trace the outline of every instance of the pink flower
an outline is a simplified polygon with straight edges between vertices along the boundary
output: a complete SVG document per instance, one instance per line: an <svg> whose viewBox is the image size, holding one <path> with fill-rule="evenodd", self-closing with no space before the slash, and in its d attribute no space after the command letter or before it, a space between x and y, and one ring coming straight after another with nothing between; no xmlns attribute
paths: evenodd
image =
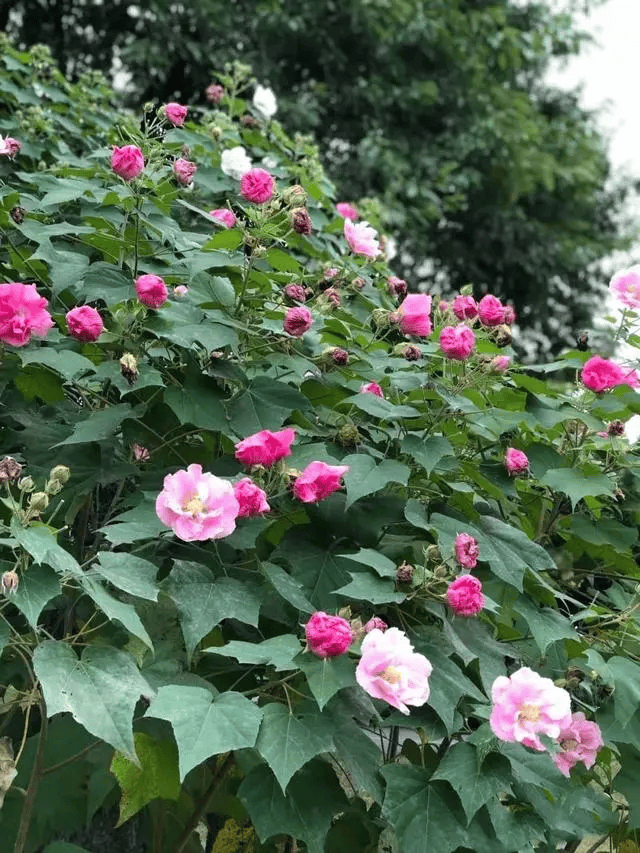
<svg viewBox="0 0 640 853"><path fill-rule="evenodd" d="M442 313L448 312L449 306L450 308L449 303L445 300L441 300L439 303L438 307L438 311Z"/></svg>
<svg viewBox="0 0 640 853"><path fill-rule="evenodd" d="M371 630L363 640L361 648L362 655L356 670L356 679L362 688L372 697L381 699L405 714L409 714L408 705L421 706L427 702L430 692L428 679L432 671L432 666L429 660L421 654L415 652L406 634L398 628L390 628L384 632L378 629Z"/></svg>
<svg viewBox="0 0 640 853"><path fill-rule="evenodd" d="M353 641L353 633L349 622L342 617L330 615L322 611L316 611L305 625L305 634L308 647L311 652L321 658L334 657L345 653Z"/></svg>
<svg viewBox="0 0 640 853"><path fill-rule="evenodd" d="M498 373L505 373L509 367L511 362L511 357L507 356L497 356L491 361L490 366L492 370Z"/></svg>
<svg viewBox="0 0 640 853"><path fill-rule="evenodd" d="M494 681L492 688L493 707L490 718L490 726L496 736L501 740L509 742L520 742L539 751L545 751L544 746L537 735L544 734L554 739L571 723L570 696L566 690L555 686L551 679L542 677L526 666L514 672L510 677L500 676Z"/></svg>
<svg viewBox="0 0 640 853"><path fill-rule="evenodd" d="M238 517L251 517L269 511L270 507L267 501L265 492L247 476L234 484L234 493L239 505Z"/></svg>
<svg viewBox="0 0 640 853"><path fill-rule="evenodd" d="M336 205L336 209L339 215L344 218L354 221L359 218L359 213L354 206L347 202L341 202Z"/></svg>
<svg viewBox="0 0 640 853"><path fill-rule="evenodd" d="M273 196L275 185L274 179L270 173L264 169L260 168L253 168L243 174L241 181L241 195L248 201L255 203L261 204L270 200Z"/></svg>
<svg viewBox="0 0 640 853"><path fill-rule="evenodd" d="M151 274L145 274L138 277L135 282L135 288L139 301L150 308L159 308L168 298L168 289L163 279L157 275Z"/></svg>
<svg viewBox="0 0 640 853"><path fill-rule="evenodd" d="M463 323L455 327L449 326L442 328L439 338L439 343L440 349L445 356L451 359L460 360L466 360L474 349L476 337L473 331Z"/></svg>
<svg viewBox="0 0 640 853"><path fill-rule="evenodd" d="M407 286L406 281L395 276L390 276L387 280L387 284L389 292L399 298L404 297L407 293Z"/></svg>
<svg viewBox="0 0 640 853"><path fill-rule="evenodd" d="M360 393L368 393L384 399L384 394L383 390L379 384L375 382L371 382L362 385L360 389Z"/></svg>
<svg viewBox="0 0 640 853"><path fill-rule="evenodd" d="M17 139L10 137L6 137L3 139L0 135L0 155L9 156L7 157L13 158L18 154L23 144Z"/></svg>
<svg viewBox="0 0 640 853"><path fill-rule="evenodd" d="M201 465L192 463L186 470L180 470L164 477L164 486L156 500L156 513L162 522L173 529L176 536L184 541L199 541L222 538L231 534L235 528L235 520L239 512L239 503L235 496L232 484L209 473L203 473Z"/></svg>
<svg viewBox="0 0 640 853"><path fill-rule="evenodd" d="M276 432L262 430L242 440L235 445L235 458L244 465L254 465L259 464L268 468L281 459L291 455L291 447L296 435L295 430L291 428L286 428Z"/></svg>
<svg viewBox="0 0 640 853"><path fill-rule="evenodd" d="M468 569L472 569L476 567L479 554L479 546L477 541L474 537L467 533L459 533L456 537L454 544L455 557L458 563L463 567Z"/></svg>
<svg viewBox="0 0 640 853"><path fill-rule="evenodd" d="M211 103L215 105L219 104L222 99L224 95L224 87L219 84L212 83L206 88L205 93L207 100Z"/></svg>
<svg viewBox="0 0 640 853"><path fill-rule="evenodd" d="M482 324L490 327L502 325L504 316L504 306L498 298L487 293L480 301L477 306L477 312Z"/></svg>
<svg viewBox="0 0 640 853"><path fill-rule="evenodd" d="M515 310L512 305L504 305L503 316L503 324L511 325L516 322L517 318Z"/></svg>
<svg viewBox="0 0 640 853"><path fill-rule="evenodd" d="M610 292L625 306L634 310L640 310L640 265L636 265L624 270L617 272L612 278L609 285Z"/></svg>
<svg viewBox="0 0 640 853"><path fill-rule="evenodd" d="M149 450L143 446L137 443L133 443L131 448L134 460L137 461L144 462L149 461L150 457Z"/></svg>
<svg viewBox="0 0 640 853"><path fill-rule="evenodd" d="M478 313L478 306L475 299L471 296L458 295L454 299L452 305L452 309L457 318L461 320L472 319L476 317Z"/></svg>
<svg viewBox="0 0 640 853"><path fill-rule="evenodd" d="M283 291L286 297L294 301L301 302L305 302L307 298L306 288L301 284L292 283L285 286Z"/></svg>
<svg viewBox="0 0 640 853"><path fill-rule="evenodd" d="M376 629L384 632L388 627L387 623L379 617L375 616L368 620L364 627L364 631L369 634L371 631Z"/></svg>
<svg viewBox="0 0 640 853"><path fill-rule="evenodd" d="M189 288L185 285L177 285L174 289L174 294L177 298L181 299L187 296Z"/></svg>
<svg viewBox="0 0 640 853"><path fill-rule="evenodd" d="M485 602L484 596L482 592L482 585L480 581L470 574L465 574L460 576L448 586L446 594L447 602L450 608L457 614L463 616L474 616L483 609Z"/></svg>
<svg viewBox="0 0 640 853"><path fill-rule="evenodd" d="M306 467L293 483L293 492L296 498L305 503L314 503L324 499L334 492L341 488L341 477L349 470L349 466L332 466L320 461L313 461Z"/></svg>
<svg viewBox="0 0 640 853"><path fill-rule="evenodd" d="M178 158L173 164L173 171L179 183L185 186L187 186L192 183L193 177L198 168L196 164L184 158Z"/></svg>
<svg viewBox="0 0 640 853"><path fill-rule="evenodd" d="M511 476L523 473L529 470L529 461L525 453L517 449L511 447L506 450L504 458L504 463L507 470Z"/></svg>
<svg viewBox="0 0 640 853"><path fill-rule="evenodd" d="M328 280L330 280L334 278L338 273L339 272L338 268L331 267L333 268L326 269L324 273L324 278Z"/></svg>
<svg viewBox="0 0 640 853"><path fill-rule="evenodd" d="M222 208L209 211L210 216L219 224L226 229L232 229L236 224L236 217L234 213L227 208Z"/></svg>
<svg viewBox="0 0 640 853"><path fill-rule="evenodd" d="M418 336L426 336L430 334L432 330L430 317L432 296L424 294L408 294L398 308L399 327L404 334Z"/></svg>
<svg viewBox="0 0 640 853"><path fill-rule="evenodd" d="M636 388L640 381L635 371L629 368L624 369L616 363L598 356L592 356L583 366L581 373L581 381L589 389L597 393L601 393L619 385L626 384Z"/></svg>
<svg viewBox="0 0 640 853"><path fill-rule="evenodd" d="M85 305L70 310L65 317L69 333L73 337L80 341L87 342L93 342L97 340L102 332L104 327L102 319L98 311L92 307Z"/></svg>
<svg viewBox="0 0 640 853"><path fill-rule="evenodd" d="M600 728L597 723L586 720L584 713L579 712L573 714L569 723L562 728L557 739L562 751L557 753L552 756L554 762L562 774L569 778L571 767L581 761L587 768L591 768L595 762L598 750L604 745Z"/></svg>
<svg viewBox="0 0 640 853"><path fill-rule="evenodd" d="M26 285L21 283L12 282L0 284L0 340L12 346L23 346L29 343L32 335L43 337L54 324L52 319L46 308L48 303L44 297L40 297L34 284Z"/></svg>
<svg viewBox="0 0 640 853"><path fill-rule="evenodd" d="M288 308L283 321L283 330L292 336L297 337L301 336L310 329L313 323L313 318L311 312L305 307L300 306Z"/></svg>
<svg viewBox="0 0 640 853"><path fill-rule="evenodd" d="M130 181L139 175L144 170L144 157L140 148L134 145L128 145L121 147L114 147L111 157L111 167L114 172L126 181Z"/></svg>
<svg viewBox="0 0 640 853"><path fill-rule="evenodd" d="M188 109L187 107L175 102L170 102L164 106L164 113L168 121L175 126L182 127L186 118L188 113Z"/></svg>
<svg viewBox="0 0 640 853"><path fill-rule="evenodd" d="M344 235L351 250L355 254L374 259L380 253L380 246L377 237L377 232L366 222L355 224L348 217L344 223Z"/></svg>

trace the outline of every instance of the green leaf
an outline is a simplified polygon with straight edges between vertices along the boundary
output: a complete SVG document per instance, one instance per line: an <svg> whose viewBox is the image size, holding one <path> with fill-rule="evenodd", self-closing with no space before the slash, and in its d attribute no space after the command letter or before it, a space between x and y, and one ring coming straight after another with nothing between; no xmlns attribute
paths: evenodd
<svg viewBox="0 0 640 853"><path fill-rule="evenodd" d="M303 652L294 660L305 675L310 689L321 711L331 698L341 689L355 685L355 664L345 655L322 659L309 652Z"/></svg>
<svg viewBox="0 0 640 853"><path fill-rule="evenodd" d="M8 623L3 619L0 623L0 656L9 641L11 637L11 628Z"/></svg>
<svg viewBox="0 0 640 853"><path fill-rule="evenodd" d="M135 297L135 292L133 279L122 272L117 266L100 261L90 264L85 273L83 280L82 294L88 302L101 298L110 306Z"/></svg>
<svg viewBox="0 0 640 853"><path fill-rule="evenodd" d="M382 578L367 572L357 572L351 574L352 578L350 583L335 591L336 595L356 600L363 600L375 604L380 604L392 602L400 604L406 597L405 593L395 591L394 581L388 578Z"/></svg>
<svg viewBox="0 0 640 853"><path fill-rule="evenodd" d="M614 780L614 788L625 796L629 805L629 829L640 829L640 753L637 748L624 744L617 743L616 747L620 754L620 761L621 767Z"/></svg>
<svg viewBox="0 0 640 853"><path fill-rule="evenodd" d="M456 707L463 696L467 696L486 704L486 699L470 679L462 672L461 668L440 649L434 646L432 642L423 641L416 634L415 641L416 649L425 655L433 665L433 674L430 680L431 691L428 704L434 709L440 718L445 724L449 733L453 730Z"/></svg>
<svg viewBox="0 0 640 853"><path fill-rule="evenodd" d="M132 595L151 601L157 601L158 595L158 588L156 582L158 567L148 561L131 554L123 552L100 551L98 555L98 562L91 566L94 570L116 587Z"/></svg>
<svg viewBox="0 0 640 853"><path fill-rule="evenodd" d="M580 640L579 636L572 628L567 618L558 611L547 607L538 607L533 601L521 595L514 608L526 621L541 653L544 654L549 645L559 640L567 639Z"/></svg>
<svg viewBox="0 0 640 853"><path fill-rule="evenodd" d="M396 563L379 552L369 548L362 548L355 554L343 554L339 556L345 560L359 563L375 570L380 577L395 579L397 568Z"/></svg>
<svg viewBox="0 0 640 853"><path fill-rule="evenodd" d="M614 656L607 661L608 668L614 680L614 698L615 718L623 726L627 725L640 705L640 666L631 660L620 656Z"/></svg>
<svg viewBox="0 0 640 853"><path fill-rule="evenodd" d="M200 640L225 618L233 618L257 628L260 600L254 589L244 583L229 577L217 578L205 566L195 563L176 560L169 576L163 583L163 588L176 604L185 641L187 652L190 657Z"/></svg>
<svg viewBox="0 0 640 853"><path fill-rule="evenodd" d="M20 544L31 556L35 563L44 563L51 566L60 574L68 574L83 577L83 573L74 557L59 545L51 528L43 524L31 524L27 529L21 526L14 516L11 521L11 532Z"/></svg>
<svg viewBox="0 0 640 853"><path fill-rule="evenodd" d="M334 610L338 605L338 599L333 592L350 581L350 577L342 566L343 561L335 557L326 546L321 546L309 540L309 534L302 530L294 530L287 533L272 555L272 559L285 558L289 564L293 578L301 583L304 591L316 609Z"/></svg>
<svg viewBox="0 0 640 853"><path fill-rule="evenodd" d="M408 418L417 417L421 414L419 410L411 406L405 405L395 405L383 398L380 398L372 394L365 394L359 393L344 400L343 405L355 406L362 411L375 417L388 421L400 420L404 418Z"/></svg>
<svg viewBox="0 0 640 853"><path fill-rule="evenodd" d="M173 386L165 389L163 399L179 420L181 424L188 424L205 429L215 431L226 431L228 427L225 410L222 403L223 395L215 386L214 381L207 377L190 378L183 386Z"/></svg>
<svg viewBox="0 0 640 853"><path fill-rule="evenodd" d="M45 365L69 380L82 373L95 372L95 365L87 358L71 350L56 350L50 347L38 347L37 349L21 351L19 353L23 366L34 364Z"/></svg>
<svg viewBox="0 0 640 853"><path fill-rule="evenodd" d="M18 587L11 599L14 604L24 615L32 628L36 628L40 614L45 605L53 598L61 593L61 587L55 571L46 565L32 565L29 570L21 574Z"/></svg>
<svg viewBox="0 0 640 853"><path fill-rule="evenodd" d="M336 755L348 775L351 782L364 793L380 803L383 797L382 781L379 772L383 760L379 744L374 742L352 718L349 707L345 708L343 703L335 703L325 713L331 712L332 724L332 733Z"/></svg>
<svg viewBox="0 0 640 853"><path fill-rule="evenodd" d="M244 664L267 664L273 666L276 671L296 670L298 665L292 661L301 650L301 644L299 638L291 634L285 634L257 643L252 643L241 641L231 641L223 646L206 648L202 651L226 657L232 657Z"/></svg>
<svg viewBox="0 0 640 853"><path fill-rule="evenodd" d="M391 460L384 460L378 463L370 456L365 454L353 454L343 459L341 464L349 466L349 470L345 473L344 478L347 494L346 510L360 498L378 491L383 488L390 482L397 482L406 486L410 472L409 468L401 463Z"/></svg>
<svg viewBox="0 0 640 853"><path fill-rule="evenodd" d="M120 601L105 590L101 584L86 575L82 580L82 585L85 591L109 619L118 621L132 634L140 639L153 651L153 644L133 605Z"/></svg>
<svg viewBox="0 0 640 853"><path fill-rule="evenodd" d="M316 608L311 603L302 592L299 584L283 569L275 564L268 562L261 562L261 571L268 579L271 584L281 597L295 608L305 613L313 613Z"/></svg>
<svg viewBox="0 0 640 853"><path fill-rule="evenodd" d="M271 703L265 707L262 721L255 747L269 765L284 793L291 778L295 772L317 755L324 752L329 752L334 748L329 723L318 714L300 715L296 716L281 704Z"/></svg>
<svg viewBox="0 0 640 853"><path fill-rule="evenodd" d="M286 383L277 381L260 375L250 383L249 387L229 403L228 408L231 425L235 432L243 438L263 429L277 430L293 410L307 411L310 406L309 400L296 389Z"/></svg>
<svg viewBox="0 0 640 853"><path fill-rule="evenodd" d="M180 775L181 782L190 770L212 756L238 749L253 747L257 738L263 711L252 702L240 694L229 691L214 697L207 688L182 685L167 685L160 688L145 716L163 719L171 723L178 748Z"/></svg>
<svg viewBox="0 0 640 853"><path fill-rule="evenodd" d="M439 779L449 782L459 797L468 822L485 803L503 793L508 794L510 790L510 773L506 760L500 756L492 754L483 759L474 746L466 743L458 743L448 750L439 765L432 779Z"/></svg>
<svg viewBox="0 0 640 853"><path fill-rule="evenodd" d="M149 686L139 672L132 658L121 650L107 646L85 646L80 661L71 647L62 641L46 640L36 648L33 658L34 671L41 683L49 717L67 711L92 734L110 744L136 762L132 731L132 724L134 708L141 695L149 696Z"/></svg>
<svg viewBox="0 0 640 853"><path fill-rule="evenodd" d="M436 467L442 458L446 456L453 456L454 452L453 448L449 441L442 436L431 436L425 439L413 434L409 434L403 440L401 446L403 451L408 454L430 474Z"/></svg>
<svg viewBox="0 0 640 853"><path fill-rule="evenodd" d="M119 403L93 412L85 419L76 424L71 435L54 446L55 447L72 444L77 444L108 439L114 435L126 418L133 417L140 413L141 407L135 410L129 404Z"/></svg>
<svg viewBox="0 0 640 853"><path fill-rule="evenodd" d="M209 321L197 324L179 323L171 323L167 321L163 326L159 324L150 326L150 330L174 343L191 350L196 344L210 352L222 349L227 346L234 347L237 343L237 336L234 330L226 325Z"/></svg>
<svg viewBox="0 0 640 853"><path fill-rule="evenodd" d="M138 764L131 762L126 756L116 752L111 761L110 770L118 781L122 792L118 827L138 812L150 802L157 798L177 800L180 795L180 783L178 765L178 754L175 744L170 740L155 740L143 732L136 732L134 736L135 748Z"/></svg>
<svg viewBox="0 0 640 853"><path fill-rule="evenodd" d="M545 485L555 491L562 492L568 496L574 509L579 501L587 496L612 495L615 489L615 482L604 474L598 473L592 473L588 474L584 471L572 468L549 469L540 481L540 485Z"/></svg>

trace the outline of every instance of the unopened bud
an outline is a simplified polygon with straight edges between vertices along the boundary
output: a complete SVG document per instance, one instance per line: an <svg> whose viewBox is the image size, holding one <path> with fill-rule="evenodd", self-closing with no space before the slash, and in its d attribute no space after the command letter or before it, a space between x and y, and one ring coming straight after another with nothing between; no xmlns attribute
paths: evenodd
<svg viewBox="0 0 640 853"><path fill-rule="evenodd" d="M347 351L343 349L338 347L333 347L330 351L331 358L333 363L337 365L342 366L347 364L349 360L349 355Z"/></svg>
<svg viewBox="0 0 640 853"><path fill-rule="evenodd" d="M258 129L260 126L260 122L254 117L248 114L244 114L240 119L241 124L246 127L252 129Z"/></svg>
<svg viewBox="0 0 640 853"><path fill-rule="evenodd" d="M337 437L338 442L344 446L355 446L361 442L361 436L356 426L352 424L345 424L338 430Z"/></svg>
<svg viewBox="0 0 640 853"><path fill-rule="evenodd" d="M404 562L397 568L396 575L396 582L403 584L407 584L411 582L415 570L413 566L405 562Z"/></svg>
<svg viewBox="0 0 640 853"><path fill-rule="evenodd" d="M312 232L312 223L308 211L303 207L296 207L291 212L291 226L296 233L306 236L310 235Z"/></svg>
<svg viewBox="0 0 640 853"><path fill-rule="evenodd" d="M62 465L57 465L52 468L49 476L51 480L55 480L59 481L63 485L67 483L71 475L70 469L66 466Z"/></svg>
<svg viewBox="0 0 640 853"><path fill-rule="evenodd" d="M124 353L120 360L121 370L122 375L130 385L134 384L138 378L139 373L137 359L130 353Z"/></svg>
<svg viewBox="0 0 640 853"><path fill-rule="evenodd" d="M216 140L220 139L222 135L222 128L218 126L212 126L210 129L210 133L213 139Z"/></svg>
<svg viewBox="0 0 640 853"><path fill-rule="evenodd" d="M440 550L437 545L430 545L426 550L426 556L428 561L433 563L437 562L441 559L441 555Z"/></svg>
<svg viewBox="0 0 640 853"><path fill-rule="evenodd" d="M305 203L307 196L306 190L300 184L296 184L284 189L282 193L283 201L287 204L301 205Z"/></svg>
<svg viewBox="0 0 640 853"><path fill-rule="evenodd" d="M0 483L14 482L18 479L23 469L22 465L16 461L13 457L7 456L0 463Z"/></svg>
<svg viewBox="0 0 640 853"><path fill-rule="evenodd" d="M31 512L35 513L39 513L45 510L49 504L49 496L44 492L35 492L30 496L28 507Z"/></svg>
<svg viewBox="0 0 640 853"><path fill-rule="evenodd" d="M50 496L58 494L63 488L63 484L56 480L49 480L45 485L45 493Z"/></svg>
<svg viewBox="0 0 640 853"><path fill-rule="evenodd" d="M375 309L371 315L372 324L377 328L386 328L392 325L391 314L392 313L384 309Z"/></svg>
<svg viewBox="0 0 640 853"><path fill-rule="evenodd" d="M10 211L10 215L13 220L16 224L20 224L24 221L25 213L25 209L19 206L14 206Z"/></svg>
<svg viewBox="0 0 640 853"><path fill-rule="evenodd" d="M155 104L152 102L146 102L143 107L143 112L148 113L153 112L155 108Z"/></svg>
<svg viewBox="0 0 640 853"><path fill-rule="evenodd" d="M0 578L0 586L4 595L11 595L17 590L19 582L19 577L17 573L13 571L5 571Z"/></svg>
<svg viewBox="0 0 640 853"><path fill-rule="evenodd" d="M445 578L448 574L448 570L446 564L441 564L436 566L433 572L434 577L439 578Z"/></svg>
<svg viewBox="0 0 640 853"><path fill-rule="evenodd" d="M35 487L35 483L31 477L27 476L22 478L18 482L18 488L22 491L27 493L32 491Z"/></svg>
<svg viewBox="0 0 640 853"><path fill-rule="evenodd" d="M225 92L223 85L213 83L209 85L205 91L206 97L209 102L215 105L219 104L224 96Z"/></svg>

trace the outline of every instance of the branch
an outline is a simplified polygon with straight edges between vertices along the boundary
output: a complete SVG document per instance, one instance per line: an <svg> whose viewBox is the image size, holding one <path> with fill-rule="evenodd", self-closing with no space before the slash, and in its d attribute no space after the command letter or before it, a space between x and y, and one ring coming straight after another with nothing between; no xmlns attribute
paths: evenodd
<svg viewBox="0 0 640 853"><path fill-rule="evenodd" d="M177 844L175 853L183 853L190 838L206 810L210 800L221 779L225 774L233 762L233 756L230 752L224 761L214 773L211 781L186 826ZM21 853L21 851L15 851L15 853Z"/></svg>

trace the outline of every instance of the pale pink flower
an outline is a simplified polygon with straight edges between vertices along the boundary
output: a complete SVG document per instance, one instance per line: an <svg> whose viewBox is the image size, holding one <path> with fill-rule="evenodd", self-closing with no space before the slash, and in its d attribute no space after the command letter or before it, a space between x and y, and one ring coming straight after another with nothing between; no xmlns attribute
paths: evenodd
<svg viewBox="0 0 640 853"><path fill-rule="evenodd" d="M522 743L540 752L546 750L538 735L543 734L557 740L562 730L571 724L570 696L567 691L554 685L552 680L541 676L526 666L514 672L510 677L500 676L493 682L492 695L493 706L490 717L490 727L499 740Z"/></svg>
<svg viewBox="0 0 640 853"><path fill-rule="evenodd" d="M497 356L492 360L490 364L490 368L494 371L498 373L505 373L509 367L511 362L511 356Z"/></svg>
<svg viewBox="0 0 640 853"><path fill-rule="evenodd" d="M457 534L454 544L454 551L457 562L463 567L468 569L472 569L476 567L479 554L479 546L477 540L469 534L464 532Z"/></svg>
<svg viewBox="0 0 640 853"><path fill-rule="evenodd" d="M331 267L333 268L326 269L324 273L324 278L328 280L330 280L334 278L338 273L339 272L338 268Z"/></svg>
<svg viewBox="0 0 640 853"><path fill-rule="evenodd" d="M472 352L474 348L476 339L473 331L463 323L455 327L451 326L444 327L441 331L439 338L439 346L442 353L448 358L456 360L466 360Z"/></svg>
<svg viewBox="0 0 640 853"><path fill-rule="evenodd" d="M243 174L241 180L241 195L248 201L255 203L261 204L270 200L273 196L275 185L274 179L270 173L264 169L260 168L253 168Z"/></svg>
<svg viewBox="0 0 640 853"><path fill-rule="evenodd" d="M330 615L322 611L316 611L305 625L305 634L308 648L312 653L321 658L334 657L345 653L353 641L353 633L349 622L342 617Z"/></svg>
<svg viewBox="0 0 640 853"><path fill-rule="evenodd" d="M426 294L408 294L399 307L397 312L400 329L405 335L426 336L430 334L432 330L430 317L432 297Z"/></svg>
<svg viewBox="0 0 640 853"><path fill-rule="evenodd" d="M310 463L294 481L293 486L294 497L305 503L314 503L324 499L334 492L340 489L342 485L341 480L342 476L349 470L349 466L333 466L319 461L315 461Z"/></svg>
<svg viewBox="0 0 640 853"><path fill-rule="evenodd" d="M356 679L360 685L370 696L383 700L405 714L410 714L409 705L422 706L427 702L430 692L428 679L432 671L432 665L424 655L415 652L406 634L398 628L390 628L385 631L375 628L365 636L361 648L362 655L356 670Z"/></svg>
<svg viewBox="0 0 640 853"><path fill-rule="evenodd" d="M313 317L310 311L306 307L299 306L288 308L283 321L283 330L292 336L297 337L301 336L310 329L313 323Z"/></svg>
<svg viewBox="0 0 640 853"><path fill-rule="evenodd" d="M294 301L301 302L305 302L307 298L307 293L305 287L301 284L292 283L285 286L283 291L286 297Z"/></svg>
<svg viewBox="0 0 640 853"><path fill-rule="evenodd" d="M222 208L220 209L216 209L209 211L210 216L220 225L226 229L230 229L234 227L237 220L235 214L227 208Z"/></svg>
<svg viewBox="0 0 640 853"><path fill-rule="evenodd" d="M457 614L463 616L474 616L483 609L485 601L480 580L469 574L465 574L460 576L449 585L446 594L447 603L452 610Z"/></svg>
<svg viewBox="0 0 640 853"><path fill-rule="evenodd" d="M4 139L0 135L0 155L9 156L7 157L13 158L18 154L23 144L17 139L10 137L5 137Z"/></svg>
<svg viewBox="0 0 640 853"><path fill-rule="evenodd" d="M140 148L134 145L128 145L121 147L114 147L111 157L111 167L114 172L126 181L130 181L139 175L144 170L144 157Z"/></svg>
<svg viewBox="0 0 640 853"><path fill-rule="evenodd" d="M563 727L557 738L561 751L552 756L554 762L562 774L569 778L571 767L581 761L589 770L595 762L599 749L604 745L600 728L597 723L586 720L585 716L581 711L573 714L569 723Z"/></svg>
<svg viewBox="0 0 640 853"><path fill-rule="evenodd" d="M168 289L163 279L159 276L152 274L145 274L138 277L135 282L135 287L138 298L144 305L153 308L158 308L168 300Z"/></svg>
<svg viewBox="0 0 640 853"><path fill-rule="evenodd" d="M39 295L34 284L27 285L20 283L10 282L0 284L0 340L12 346L24 346L30 342L32 334L43 338L54 324L50 314L47 310L47 300Z"/></svg>
<svg viewBox="0 0 640 853"><path fill-rule="evenodd" d="M164 486L156 500L156 513L162 522L172 528L177 537L185 541L199 541L222 538L231 534L235 528L235 521L239 512L239 503L235 496L232 484L209 473L203 473L201 465L192 463L186 470L180 470L164 477Z"/></svg>
<svg viewBox="0 0 640 853"><path fill-rule="evenodd" d="M336 210L341 217L354 221L359 218L359 213L354 206L347 202L339 202L336 206Z"/></svg>
<svg viewBox="0 0 640 853"><path fill-rule="evenodd" d="M344 235L351 250L355 254L363 256L372 259L376 258L380 251L380 245L377 236L377 231L365 221L355 224L348 217L344 222Z"/></svg>
<svg viewBox="0 0 640 853"><path fill-rule="evenodd" d="M379 384L375 382L364 383L360 388L360 393L368 393L384 399L384 394L383 390Z"/></svg>
<svg viewBox="0 0 640 853"><path fill-rule="evenodd" d="M179 158L173 162L173 171L179 183L185 186L191 184L198 167L195 163L184 158Z"/></svg>
<svg viewBox="0 0 640 853"><path fill-rule="evenodd" d="M581 373L581 381L589 389L597 393L602 393L620 385L626 384L632 387L637 387L640 383L639 377L633 369L623 368L614 362L596 355L590 358L583 366Z"/></svg>
<svg viewBox="0 0 640 853"><path fill-rule="evenodd" d="M225 93L224 87L219 84L212 83L206 88L205 93L207 100L211 103L215 105L219 104L223 97Z"/></svg>
<svg viewBox="0 0 640 853"><path fill-rule="evenodd" d="M182 299L186 297L188 293L189 289L186 285L178 285L174 287L174 294L177 298Z"/></svg>
<svg viewBox="0 0 640 853"><path fill-rule="evenodd" d="M504 306L503 315L503 324L511 325L516 322L517 318L515 310L513 306L509 304Z"/></svg>
<svg viewBox="0 0 640 853"><path fill-rule="evenodd" d="M93 342L97 340L102 332L104 327L102 319L98 311L92 307L85 305L74 308L67 312L65 317L69 334L78 340L84 342Z"/></svg>
<svg viewBox="0 0 640 853"><path fill-rule="evenodd" d="M173 125L179 127L183 126L188 113L188 108L185 106L175 102L170 102L164 106L164 113L168 121Z"/></svg>
<svg viewBox="0 0 640 853"><path fill-rule="evenodd" d="M253 465L260 464L268 468L281 459L291 455L291 446L297 433L291 428L286 428L276 432L268 430L262 430L242 440L235 445L235 458L244 465Z"/></svg>
<svg viewBox="0 0 640 853"><path fill-rule="evenodd" d="M525 472L529 470L529 460L525 453L515 448L510 447L505 451L504 462L505 466L509 474L513 476Z"/></svg>
<svg viewBox="0 0 640 853"><path fill-rule="evenodd" d="M487 293L480 301L477 305L477 312L482 324L490 327L502 325L504 316L504 306L498 298Z"/></svg>
<svg viewBox="0 0 640 853"><path fill-rule="evenodd" d="M239 505L238 517L252 517L269 511L270 507L267 501L266 493L256 484L249 477L245 477L234 484L234 493Z"/></svg>
<svg viewBox="0 0 640 853"><path fill-rule="evenodd" d="M457 295L452 302L452 309L457 318L461 320L470 319L474 319L478 313L478 307L475 299L471 296Z"/></svg>
<svg viewBox="0 0 640 853"><path fill-rule="evenodd" d="M617 272L612 278L609 285L610 292L625 306L634 310L640 310L640 265L636 265L624 270Z"/></svg>
<svg viewBox="0 0 640 853"><path fill-rule="evenodd" d="M365 623L364 628L365 633L369 633L373 630L377 629L383 632L387 630L388 626L386 622L379 617L375 616L369 620Z"/></svg>
<svg viewBox="0 0 640 853"><path fill-rule="evenodd" d="M406 281L395 276L390 276L387 280L388 289L391 294L399 298L406 296L408 288L407 287Z"/></svg>

